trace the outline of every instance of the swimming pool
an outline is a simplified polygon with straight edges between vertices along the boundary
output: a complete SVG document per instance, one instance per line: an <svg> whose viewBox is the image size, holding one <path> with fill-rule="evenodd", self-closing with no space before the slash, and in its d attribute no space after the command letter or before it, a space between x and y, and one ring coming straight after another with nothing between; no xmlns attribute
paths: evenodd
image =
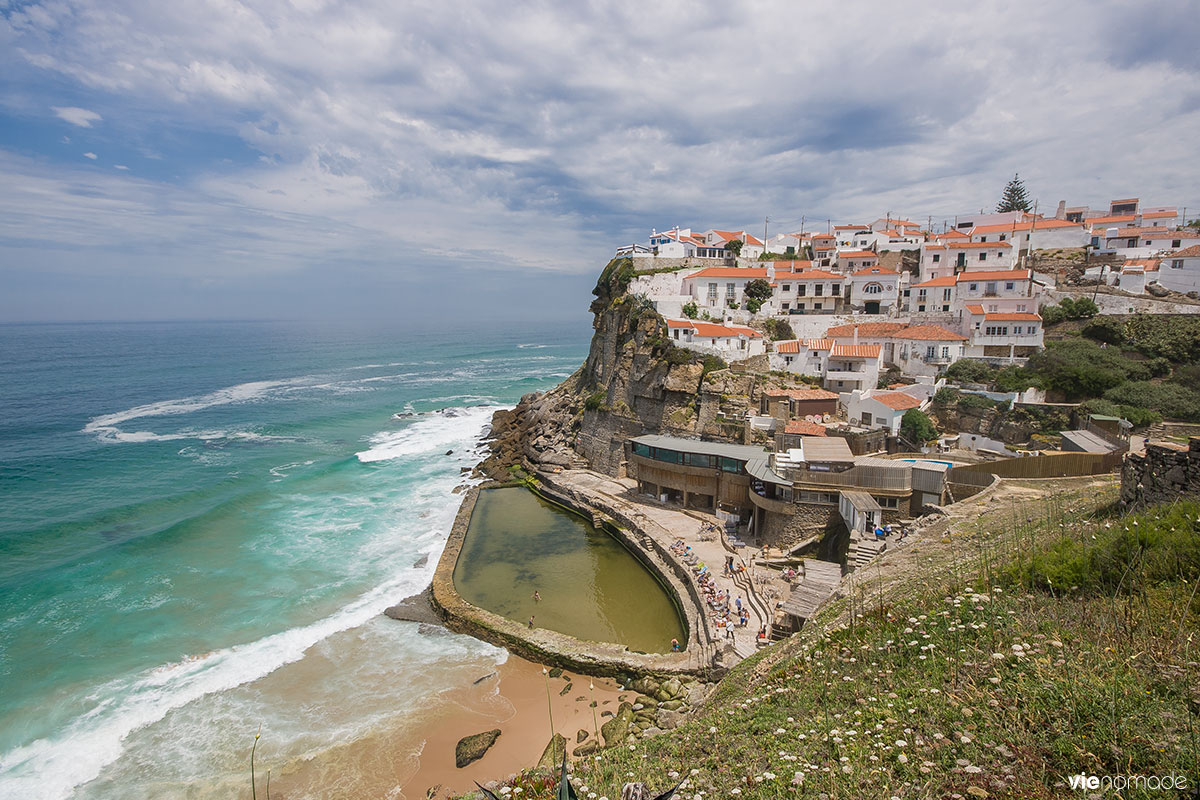
<svg viewBox="0 0 1200 800"><path fill-rule="evenodd" d="M923 459L908 458L899 460L910 463L914 463L925 462L944 465L948 468L951 468L955 466L954 462L931 459Z"/></svg>

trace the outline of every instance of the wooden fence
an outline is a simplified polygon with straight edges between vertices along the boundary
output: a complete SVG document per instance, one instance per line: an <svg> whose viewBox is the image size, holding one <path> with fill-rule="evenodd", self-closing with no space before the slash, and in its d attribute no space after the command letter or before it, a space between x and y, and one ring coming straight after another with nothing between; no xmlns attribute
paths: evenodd
<svg viewBox="0 0 1200 800"><path fill-rule="evenodd" d="M1121 451L1103 454L1085 453L1065 453L1013 458L956 467L948 470L947 481L978 486L982 475L993 475L1009 478L1042 478L1073 477L1104 474L1112 471L1121 465L1124 455Z"/></svg>

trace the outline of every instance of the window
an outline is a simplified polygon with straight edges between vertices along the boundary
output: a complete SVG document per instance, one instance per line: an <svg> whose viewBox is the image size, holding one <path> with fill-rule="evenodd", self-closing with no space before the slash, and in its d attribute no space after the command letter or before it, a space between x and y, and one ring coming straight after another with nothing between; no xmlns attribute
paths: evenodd
<svg viewBox="0 0 1200 800"><path fill-rule="evenodd" d="M939 263L940 261L940 254L933 254L932 259L932 263Z"/></svg>
<svg viewBox="0 0 1200 800"><path fill-rule="evenodd" d="M710 302L714 302L717 298L718 290L718 283L708 283L708 298Z"/></svg>
<svg viewBox="0 0 1200 800"><path fill-rule="evenodd" d="M942 346L941 358L950 358L950 346Z"/></svg>
<svg viewBox="0 0 1200 800"><path fill-rule="evenodd" d="M886 425L888 422L886 418L877 416L875 419L875 423L878 425Z"/></svg>
<svg viewBox="0 0 1200 800"><path fill-rule="evenodd" d="M1171 261L1170 268L1173 269L1182 269L1184 263L1183 259L1174 259Z"/></svg>
<svg viewBox="0 0 1200 800"><path fill-rule="evenodd" d="M987 282L985 285L985 294L995 295L997 292L997 282Z"/></svg>
<svg viewBox="0 0 1200 800"><path fill-rule="evenodd" d="M1004 241L1005 241L1007 237L1004 233L999 236L999 241L1003 242Z"/></svg>
<svg viewBox="0 0 1200 800"><path fill-rule="evenodd" d="M952 290L950 288L946 288L943 292L943 300L947 302L951 301L951 294Z"/></svg>
<svg viewBox="0 0 1200 800"><path fill-rule="evenodd" d="M742 471L743 462L734 459L723 457L719 457L719 465L721 470L727 472L737 473Z"/></svg>
<svg viewBox="0 0 1200 800"><path fill-rule="evenodd" d="M793 360L792 356L789 355L784 357L785 363L789 365L791 364Z"/></svg>
<svg viewBox="0 0 1200 800"><path fill-rule="evenodd" d="M806 296L806 292L807 286L804 284L798 284L797 291L797 296L802 297Z"/></svg>
<svg viewBox="0 0 1200 800"><path fill-rule="evenodd" d="M814 296L818 296L818 297L823 295L824 285L819 283L814 285Z"/></svg>
<svg viewBox="0 0 1200 800"><path fill-rule="evenodd" d="M981 236L979 241L982 243L987 241L987 237L985 236Z"/></svg>
<svg viewBox="0 0 1200 800"><path fill-rule="evenodd" d="M1013 291L1015 288L1015 282L1006 282L1005 287L1006 287L1006 291Z"/></svg>
<svg viewBox="0 0 1200 800"><path fill-rule="evenodd" d="M1177 248L1181 247L1181 240L1172 240L1171 248Z"/></svg>
<svg viewBox="0 0 1200 800"><path fill-rule="evenodd" d="M897 509L899 506L899 498L891 497L876 497L874 498L882 509Z"/></svg>
<svg viewBox="0 0 1200 800"><path fill-rule="evenodd" d="M936 347L931 345L926 347L926 358L930 359L934 358L936 354Z"/></svg>
<svg viewBox="0 0 1200 800"><path fill-rule="evenodd" d="M783 304L782 302L782 310L786 311L789 310L790 305L788 302L784 302Z"/></svg>
<svg viewBox="0 0 1200 800"><path fill-rule="evenodd" d="M926 310L926 306L924 305L919 305L918 308L918 312L923 314Z"/></svg>
<svg viewBox="0 0 1200 800"><path fill-rule="evenodd" d="M925 298L927 294L927 290L925 289L919 289L918 294L918 295L921 299Z"/></svg>
<svg viewBox="0 0 1200 800"><path fill-rule="evenodd" d="M985 330L985 335L990 336L1008 336L1008 326L987 326Z"/></svg>
<svg viewBox="0 0 1200 800"><path fill-rule="evenodd" d="M1017 312L1020 313L1024 313L1026 310L1026 305L1024 304L1019 304L1017 307Z"/></svg>
<svg viewBox="0 0 1200 800"><path fill-rule="evenodd" d="M684 464L687 466L707 468L715 468L714 456L688 453L684 455Z"/></svg>
<svg viewBox="0 0 1200 800"><path fill-rule="evenodd" d="M979 255L979 261L985 261L987 256L987 252L981 252Z"/></svg>
<svg viewBox="0 0 1200 800"><path fill-rule="evenodd" d="M736 291L736 284L731 282L726 284L726 292L727 298L731 299L735 297Z"/></svg>
<svg viewBox="0 0 1200 800"><path fill-rule="evenodd" d="M814 306L814 311L818 311L822 310L824 304L820 303L815 303Z"/></svg>
<svg viewBox="0 0 1200 800"><path fill-rule="evenodd" d="M863 290L864 294L872 295L875 294L880 294L883 292L883 288L881 284L873 282L866 285Z"/></svg>
<svg viewBox="0 0 1200 800"><path fill-rule="evenodd" d="M977 291L978 285L977 283L970 283L968 287L970 291L975 292L973 291Z"/></svg>
<svg viewBox="0 0 1200 800"><path fill-rule="evenodd" d="M782 285L782 292L787 293L791 291L791 285L786 283Z"/></svg>

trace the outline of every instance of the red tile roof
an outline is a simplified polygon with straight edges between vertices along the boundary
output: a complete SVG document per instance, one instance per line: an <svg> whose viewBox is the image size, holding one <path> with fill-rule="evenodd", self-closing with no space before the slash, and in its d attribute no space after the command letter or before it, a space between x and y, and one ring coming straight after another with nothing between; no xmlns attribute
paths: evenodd
<svg viewBox="0 0 1200 800"><path fill-rule="evenodd" d="M938 325L929 324L910 326L893 334L893 338L910 340L929 341L963 341L967 338Z"/></svg>
<svg viewBox="0 0 1200 800"><path fill-rule="evenodd" d="M1038 220L1032 223L1034 229L1038 230L1062 228L1066 228L1070 227L1082 229L1084 227L1079 223L1066 220L1052 219Z"/></svg>
<svg viewBox="0 0 1200 800"><path fill-rule="evenodd" d="M1013 270L989 271L982 270L961 272L956 275L958 282L1013 280L1029 280L1031 276L1031 271L1027 269L1015 269Z"/></svg>
<svg viewBox="0 0 1200 800"><path fill-rule="evenodd" d="M834 339L824 338L822 339L811 339L807 340L806 345L809 350L831 350L835 344Z"/></svg>
<svg viewBox="0 0 1200 800"><path fill-rule="evenodd" d="M905 393L896 391L898 392L883 392L875 393L871 398L894 410L904 410L917 408L921 405L921 401L914 397Z"/></svg>
<svg viewBox="0 0 1200 800"><path fill-rule="evenodd" d="M724 338L742 336L749 338L761 338L762 334L750 328L739 326L726 326L710 323L693 321L691 326L699 337Z"/></svg>
<svg viewBox="0 0 1200 800"><path fill-rule="evenodd" d="M826 436L826 428L822 425L806 420L799 419L790 421L785 425L784 434L797 434L811 436Z"/></svg>
<svg viewBox="0 0 1200 800"><path fill-rule="evenodd" d="M809 271L791 272L776 272L776 281L787 280L803 281L806 280L843 280L845 276L838 274L820 270L807 270Z"/></svg>
<svg viewBox="0 0 1200 800"><path fill-rule="evenodd" d="M1157 212L1145 212L1141 214L1143 219L1150 218L1150 219L1163 218L1170 218L1179 216L1178 212L1174 211L1159 211Z"/></svg>
<svg viewBox="0 0 1200 800"><path fill-rule="evenodd" d="M984 315L986 321L1041 321L1041 317L1035 313L988 313Z"/></svg>
<svg viewBox="0 0 1200 800"><path fill-rule="evenodd" d="M981 249L1004 248L1012 248L1008 242L949 242L946 247L953 249Z"/></svg>
<svg viewBox="0 0 1200 800"><path fill-rule="evenodd" d="M977 226L972 229L971 235L1007 232L1028 229L1030 223L1007 223L1005 224L997 224L993 225Z"/></svg>
<svg viewBox="0 0 1200 800"><path fill-rule="evenodd" d="M855 277L878 275L890 275L895 276L899 273L893 270L889 270L879 266L874 266L855 271L851 274Z"/></svg>
<svg viewBox="0 0 1200 800"><path fill-rule="evenodd" d="M879 258L876 253L869 251L856 250L854 251L845 251L838 254L839 259L846 258Z"/></svg>
<svg viewBox="0 0 1200 800"><path fill-rule="evenodd" d="M1200 245L1194 245L1187 248L1176 251L1170 254L1167 258L1189 258L1200 257ZM1165 257L1163 260L1167 260Z"/></svg>
<svg viewBox="0 0 1200 800"><path fill-rule="evenodd" d="M958 275L945 275L918 284L914 284L912 288L944 287L948 286L952 286L956 284Z"/></svg>
<svg viewBox="0 0 1200 800"><path fill-rule="evenodd" d="M792 340L788 341L781 341L776 343L775 347L776 353L792 354L800 353L801 347L800 349L801 342L797 340Z"/></svg>
<svg viewBox="0 0 1200 800"><path fill-rule="evenodd" d="M967 304L965 307L968 312L972 314L981 315L985 313L982 304Z"/></svg>
<svg viewBox="0 0 1200 800"><path fill-rule="evenodd" d="M881 322L871 322L867 323L854 323L831 327L826 332L826 338L853 338L856 328L860 337L885 337L907 326L903 323Z"/></svg>
<svg viewBox="0 0 1200 800"><path fill-rule="evenodd" d="M855 345L837 344L831 349L830 358L849 358L878 359L882 346L878 344L865 344Z"/></svg>
<svg viewBox="0 0 1200 800"><path fill-rule="evenodd" d="M1090 218L1084 220L1084 224L1089 225L1105 224L1110 223L1133 222L1137 219L1135 215L1117 215L1115 216L1106 216Z"/></svg>
<svg viewBox="0 0 1200 800"><path fill-rule="evenodd" d="M1125 238L1130 237L1143 238L1200 239L1200 231L1189 231L1173 230L1162 227L1126 227L1117 229L1118 233L1114 236L1109 236L1105 238Z"/></svg>
<svg viewBox="0 0 1200 800"><path fill-rule="evenodd" d="M785 397L796 400L835 400L839 398L838 394L821 389L810 388L808 389L768 389L763 391L765 395L771 397Z"/></svg>
<svg viewBox="0 0 1200 800"><path fill-rule="evenodd" d="M708 267L684 278L684 280L695 278L743 278L748 280L757 279L766 279L767 271L765 267Z"/></svg>

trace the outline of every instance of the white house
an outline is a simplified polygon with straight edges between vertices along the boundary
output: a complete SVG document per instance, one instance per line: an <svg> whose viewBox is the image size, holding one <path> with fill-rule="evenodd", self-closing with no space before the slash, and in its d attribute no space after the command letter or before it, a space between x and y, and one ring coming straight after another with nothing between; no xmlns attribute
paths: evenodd
<svg viewBox="0 0 1200 800"><path fill-rule="evenodd" d="M1161 260L1158 270L1158 283L1164 287L1173 291L1185 293L1193 291L1200 291L1200 243L1169 254Z"/></svg>
<svg viewBox="0 0 1200 800"><path fill-rule="evenodd" d="M774 293L771 299L771 309L779 313L836 313L841 310L843 301L843 287L846 277L836 273L810 268L813 262L798 261L794 262L774 262Z"/></svg>
<svg viewBox="0 0 1200 800"><path fill-rule="evenodd" d="M965 352L966 357L986 359L997 359L1011 362L1018 358L1025 358L1043 348L1043 337L1042 320L1037 312L988 312L980 304L967 304L965 308L964 319L967 323L969 337Z"/></svg>
<svg viewBox="0 0 1200 800"><path fill-rule="evenodd" d="M809 340L787 340L774 342L774 352L770 354L769 360L771 369L785 371L796 374L817 377L823 375L828 355L835 343L830 339L811 339Z"/></svg>
<svg viewBox="0 0 1200 800"><path fill-rule="evenodd" d="M836 245L839 252L846 250L862 250L870 246L875 241L870 226L853 224L854 225L841 225L833 226L833 234L836 240Z"/></svg>
<svg viewBox="0 0 1200 800"><path fill-rule="evenodd" d="M812 236L811 242L813 261L820 267L830 267L837 254L837 246L835 237L830 234L816 234Z"/></svg>
<svg viewBox="0 0 1200 800"><path fill-rule="evenodd" d="M850 276L850 305L853 310L871 314L887 314L896 308L900 294L902 274L875 266L853 272Z"/></svg>
<svg viewBox="0 0 1200 800"><path fill-rule="evenodd" d="M875 388L878 383L882 362L881 357L882 347L877 344L835 344L829 351L822 376L824 388L840 393Z"/></svg>
<svg viewBox="0 0 1200 800"><path fill-rule="evenodd" d="M688 296L700 306L711 309L722 309L735 306L742 307L745 298L744 293L746 284L753 280L761 279L770 282L773 278L767 267L709 267L686 276L682 280L681 294Z"/></svg>
<svg viewBox="0 0 1200 800"><path fill-rule="evenodd" d="M922 401L901 391L873 390L851 392L843 401L848 418L854 423L870 429L884 428L892 435L898 435L901 421L905 411L922 407Z"/></svg>
<svg viewBox="0 0 1200 800"><path fill-rule="evenodd" d="M874 252L866 250L842 250L837 253L837 271L847 274L851 274L858 270L871 268L877 266L880 257Z"/></svg>
<svg viewBox="0 0 1200 800"><path fill-rule="evenodd" d="M1037 310L1038 304L1033 292L1032 272L1028 268L998 271L970 271L957 274L952 310L958 312L970 304L981 304L986 312L1033 312Z"/></svg>
<svg viewBox="0 0 1200 800"><path fill-rule="evenodd" d="M730 256L726 246L730 241L737 240L743 242L739 257L750 259L757 259L765 250L763 242L745 231L727 231L711 229L703 234L706 242L710 247L719 247L725 249Z"/></svg>
<svg viewBox="0 0 1200 800"><path fill-rule="evenodd" d="M907 311L918 313L945 313L952 312L955 298L955 292L958 276L950 273L911 285L906 294L907 296L902 304Z"/></svg>
<svg viewBox="0 0 1200 800"><path fill-rule="evenodd" d="M891 335L896 344L893 349L895 363L904 375L914 377L935 377L951 364L965 356L967 337L937 325L911 325Z"/></svg>
<svg viewBox="0 0 1200 800"><path fill-rule="evenodd" d="M689 320L669 320L667 322L670 340L677 346L719 356L727 361L738 361L765 353L765 345L761 334L747 327L739 326L728 326L705 322Z"/></svg>
<svg viewBox="0 0 1200 800"><path fill-rule="evenodd" d="M1128 259L1151 257L1160 253L1180 250L1200 243L1200 231L1182 230L1173 230L1159 227L1110 228L1104 232L1104 249L1118 254Z"/></svg>
<svg viewBox="0 0 1200 800"><path fill-rule="evenodd" d="M973 270L988 270L1009 268L1014 266L1016 253L1009 242L966 242L950 241L945 246L950 262L956 271Z"/></svg>
<svg viewBox="0 0 1200 800"><path fill-rule="evenodd" d="M1144 294L1146 285L1150 283L1159 281L1159 259L1127 259L1116 277L1114 285L1126 292L1133 294Z"/></svg>

